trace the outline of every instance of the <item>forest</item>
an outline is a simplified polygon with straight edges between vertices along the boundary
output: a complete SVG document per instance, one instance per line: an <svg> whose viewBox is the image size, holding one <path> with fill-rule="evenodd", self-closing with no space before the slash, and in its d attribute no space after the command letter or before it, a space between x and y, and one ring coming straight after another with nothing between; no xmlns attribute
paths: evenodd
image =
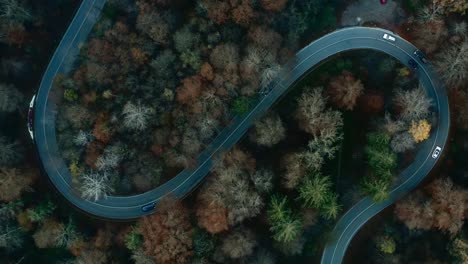
<svg viewBox="0 0 468 264"><path fill-rule="evenodd" d="M49 59L81 1L45 1L43 6L32 0L0 0L0 256L5 263L319 263L323 248L337 220L362 198L369 195L376 202L385 200L398 176L414 159L416 153L438 123L432 100L428 97L413 71L388 55L368 50L350 51L330 58L293 87L249 131L233 149L219 156L215 165L200 187L182 201L169 196L158 204L156 213L131 222L114 222L97 219L76 210L57 193L43 171L26 129L27 105L38 86ZM296 52L318 37L346 25L344 16L353 10L352 6L380 5L379 1L273 0L109 0L70 71L55 78L53 99L59 110L56 117L56 133L61 152L73 178L73 188L85 199L93 201L113 195L131 195L145 192L167 182L183 169L196 166L195 159L233 118L247 114ZM450 0L394 0L386 4L404 15L390 25L375 19L365 20L358 25L388 28L411 42L427 55L443 82L449 95L452 125L449 142L439 164L420 186L366 225L351 244L344 263L468 263L468 230L464 220L468 217L468 114L468 32L466 14L468 3Z"/></svg>

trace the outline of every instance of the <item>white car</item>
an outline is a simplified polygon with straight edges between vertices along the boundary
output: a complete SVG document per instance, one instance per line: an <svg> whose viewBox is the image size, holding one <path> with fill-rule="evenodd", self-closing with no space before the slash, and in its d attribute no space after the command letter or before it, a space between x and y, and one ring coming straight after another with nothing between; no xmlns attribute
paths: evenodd
<svg viewBox="0 0 468 264"><path fill-rule="evenodd" d="M384 34L383 37L384 39L394 42L396 41L396 38L391 35L387 34Z"/></svg>
<svg viewBox="0 0 468 264"><path fill-rule="evenodd" d="M28 111L28 124L27 122L28 131L32 140L34 141L33 125L34 117L34 110L35 94L31 99Z"/></svg>
<svg viewBox="0 0 468 264"><path fill-rule="evenodd" d="M441 147L437 146L433 152L432 157L433 158L435 159L438 158L439 154L440 156L441 151Z"/></svg>

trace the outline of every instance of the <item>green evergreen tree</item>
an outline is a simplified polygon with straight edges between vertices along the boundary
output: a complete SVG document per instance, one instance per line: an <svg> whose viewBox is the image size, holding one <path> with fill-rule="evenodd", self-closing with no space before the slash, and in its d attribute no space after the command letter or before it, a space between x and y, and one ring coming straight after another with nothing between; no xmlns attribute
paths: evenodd
<svg viewBox="0 0 468 264"><path fill-rule="evenodd" d="M131 230L127 235L125 238L125 245L130 251L134 252L142 247L143 243L143 237L140 233L138 226L133 226Z"/></svg>
<svg viewBox="0 0 468 264"><path fill-rule="evenodd" d="M38 204L36 207L28 209L27 211L29 219L33 222L37 222L41 223L46 220L49 216L51 216L56 207L49 199Z"/></svg>
<svg viewBox="0 0 468 264"><path fill-rule="evenodd" d="M304 180L302 184L299 188L299 197L304 203L305 207L322 208L326 201L329 194L330 194L332 185L331 178L328 176L323 176L319 174L314 175L310 176Z"/></svg>
<svg viewBox="0 0 468 264"><path fill-rule="evenodd" d="M287 196L274 195L271 199L267 212L269 221L271 225L270 230L273 234L273 237L276 241L284 243L290 242L296 239L301 235L302 231L302 221L300 216L294 213L288 204Z"/></svg>

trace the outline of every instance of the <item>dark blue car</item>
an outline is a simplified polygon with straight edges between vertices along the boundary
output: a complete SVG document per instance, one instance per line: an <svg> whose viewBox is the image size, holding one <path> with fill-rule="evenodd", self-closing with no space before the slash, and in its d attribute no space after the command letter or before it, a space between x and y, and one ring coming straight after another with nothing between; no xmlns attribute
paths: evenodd
<svg viewBox="0 0 468 264"><path fill-rule="evenodd" d="M142 206L141 210L144 212L148 212L154 210L156 205L156 204L157 203L153 202L151 203L150 203L146 205Z"/></svg>

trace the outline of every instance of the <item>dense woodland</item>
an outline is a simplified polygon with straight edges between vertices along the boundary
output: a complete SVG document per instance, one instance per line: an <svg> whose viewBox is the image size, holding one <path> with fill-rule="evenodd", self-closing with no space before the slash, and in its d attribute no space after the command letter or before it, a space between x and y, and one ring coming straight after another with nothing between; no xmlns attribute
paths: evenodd
<svg viewBox="0 0 468 264"><path fill-rule="evenodd" d="M115 223L94 219L75 210L56 193L39 168L25 128L28 99L37 85L50 57L37 51L43 48L52 54L54 44L34 40L48 36L57 42L65 28L57 28L55 20L72 18L73 8L58 1L49 4L51 18L34 1L0 0L0 252L1 260L8 263L317 263L336 220L363 196L369 195L376 201L384 200L396 178L412 161L417 150L437 124L431 102L413 72L392 58L378 52L355 51L337 55L320 66L294 87L264 116L232 150L222 154L202 185L182 202L169 197L158 204L158 212L129 223ZM53 97L60 109L56 124L58 139L63 156L72 173L74 186L86 200L105 199L105 195L128 195L149 190L169 180L182 169L195 166L194 159L235 115L244 115L267 89L284 64L302 47L318 37L339 27L341 12L350 4L343 1L256 0L201 0L195 1L137 0L110 0L82 50L71 72L56 78ZM352 263L455 263L468 263L468 235L465 220L468 215L468 188L466 158L468 154L468 31L465 13L468 7L463 1L439 0L398 1L406 13L405 21L390 28L426 52L444 82L451 102L452 124L450 141L440 164L422 184L361 231L351 247ZM369 21L365 26L379 26L378 22ZM28 82L21 77L26 74L32 77Z"/></svg>

